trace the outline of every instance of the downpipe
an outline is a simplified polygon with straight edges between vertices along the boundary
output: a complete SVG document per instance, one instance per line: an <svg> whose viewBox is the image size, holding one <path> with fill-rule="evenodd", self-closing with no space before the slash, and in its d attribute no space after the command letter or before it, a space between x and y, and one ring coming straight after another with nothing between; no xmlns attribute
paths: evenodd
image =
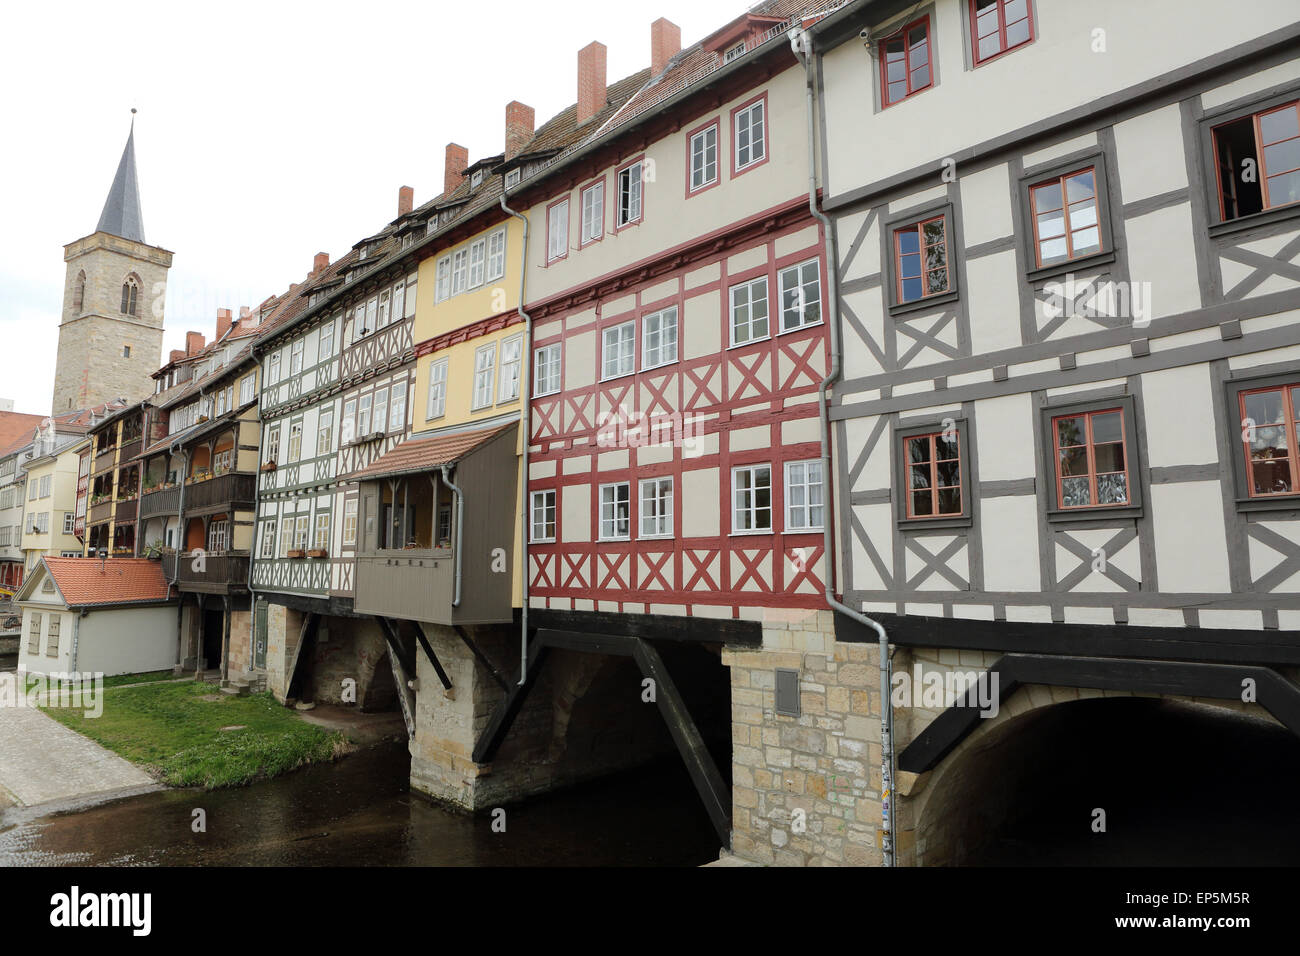
<svg viewBox="0 0 1300 956"><path fill-rule="evenodd" d="M816 91L813 69L813 38L804 28L795 27L788 34L793 53L804 67L806 79L807 146L809 173L809 211L821 223L825 239L827 267L827 293L826 302L830 352L830 367L818 390L821 457L825 488L833 488L828 389L840 378L842 371L842 351L838 302L838 251L834 225L817 205L817 160L815 123ZM824 588L825 600L832 609L872 629L878 637L881 710L881 848L883 866L895 866L892 825L892 806L894 767L892 713L890 698L891 676L889 641L884 627L876 621L838 600L834 592L832 557L834 553L834 534L830 511L833 495L827 493L823 507L826 511L823 523L823 552L826 569Z"/></svg>
<svg viewBox="0 0 1300 956"><path fill-rule="evenodd" d="M462 578L463 541L464 496L462 490L452 480L450 476L451 466L445 464L440 467L443 480L452 491L456 498L456 534L454 559L454 593L452 607L459 607L461 600Z"/></svg>
<svg viewBox="0 0 1300 956"><path fill-rule="evenodd" d="M527 217L511 209L506 202L504 189L500 202L502 211L522 222L520 278L517 311L524 324L524 341L521 358L520 396L521 400L521 422L520 515L521 630L520 635L520 677L518 683L521 687L527 680L528 626L529 610L529 558L528 545L531 528L528 501L529 456L531 417L531 374L533 367L532 320L525 308L525 297L529 233L529 221Z"/></svg>
<svg viewBox="0 0 1300 956"><path fill-rule="evenodd" d="M179 477L180 489L178 496L177 535L174 557L175 561L172 579L169 584L169 595L171 588L178 588L179 573L181 558L181 548L185 531L183 515L189 458L189 451L182 450L182 466ZM178 656L177 665L183 668L184 654L183 642L184 638L183 611L178 624ZM175 454L180 442L173 442L169 447L169 454ZM179 603L183 608L184 596L180 595Z"/></svg>

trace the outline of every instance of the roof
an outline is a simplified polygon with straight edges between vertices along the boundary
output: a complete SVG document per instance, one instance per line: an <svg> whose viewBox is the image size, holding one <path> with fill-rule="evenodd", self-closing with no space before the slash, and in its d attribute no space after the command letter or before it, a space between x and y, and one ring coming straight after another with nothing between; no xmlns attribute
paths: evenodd
<svg viewBox="0 0 1300 956"><path fill-rule="evenodd" d="M44 416L12 412L0 412L0 457L6 456L31 440L32 434L42 423Z"/></svg>
<svg viewBox="0 0 1300 956"><path fill-rule="evenodd" d="M71 607L96 607L165 601L170 597L170 590L160 562L144 558L115 558L102 561L90 558L64 558L44 557L43 561L66 604Z"/></svg>
<svg viewBox="0 0 1300 956"><path fill-rule="evenodd" d="M98 224L97 231L104 232L141 243L145 243L135 158L132 120L131 130Z"/></svg>
<svg viewBox="0 0 1300 956"><path fill-rule="evenodd" d="M455 463L515 425L515 421L493 428L464 431L420 439L412 439L402 442L367 466L344 477L349 481L374 479L421 473Z"/></svg>

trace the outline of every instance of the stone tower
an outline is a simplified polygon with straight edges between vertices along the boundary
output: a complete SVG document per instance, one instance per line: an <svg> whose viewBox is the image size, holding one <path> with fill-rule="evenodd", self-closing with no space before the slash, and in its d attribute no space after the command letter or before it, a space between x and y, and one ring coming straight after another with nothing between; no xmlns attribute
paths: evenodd
<svg viewBox="0 0 1300 956"><path fill-rule="evenodd" d="M67 266L52 407L53 414L91 407L119 397L134 402L154 391L151 375L161 364L166 278L174 254L145 242L135 160L132 119L131 130L95 233L64 246Z"/></svg>

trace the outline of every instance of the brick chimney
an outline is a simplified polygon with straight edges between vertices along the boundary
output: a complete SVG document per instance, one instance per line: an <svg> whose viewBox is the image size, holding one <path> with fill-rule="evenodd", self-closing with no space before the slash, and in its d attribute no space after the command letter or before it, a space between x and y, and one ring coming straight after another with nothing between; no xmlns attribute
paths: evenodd
<svg viewBox="0 0 1300 956"><path fill-rule="evenodd" d="M665 18L660 18L651 25L651 66L654 77L660 75L667 66L669 60L681 51L681 34L680 27Z"/></svg>
<svg viewBox="0 0 1300 956"><path fill-rule="evenodd" d="M400 217L410 213L413 208L413 200L414 194L413 187L407 186L403 186L399 188L398 208L398 216Z"/></svg>
<svg viewBox="0 0 1300 956"><path fill-rule="evenodd" d="M598 113L606 105L607 95L606 81L607 49L604 44L595 41L579 51L578 60L577 125L581 125Z"/></svg>
<svg viewBox="0 0 1300 956"><path fill-rule="evenodd" d="M509 160L519 154L535 132L535 112L533 108L517 101L512 101L506 106L505 129L505 159Z"/></svg>
<svg viewBox="0 0 1300 956"><path fill-rule="evenodd" d="M216 332L215 340L220 341L229 331L232 325L232 313L230 309L219 309L217 313Z"/></svg>
<svg viewBox="0 0 1300 956"><path fill-rule="evenodd" d="M446 146L445 157L444 186L443 196L448 196L458 188L463 180L464 170L469 166L467 148L454 143L450 143Z"/></svg>
<svg viewBox="0 0 1300 956"><path fill-rule="evenodd" d="M329 268L330 262L330 258L328 252L319 252L314 256L313 265L310 275L314 276Z"/></svg>
<svg viewBox="0 0 1300 956"><path fill-rule="evenodd" d="M201 333L194 331L188 331L186 334L186 340L185 355L190 356L195 355L203 349L205 345L205 338Z"/></svg>
<svg viewBox="0 0 1300 956"><path fill-rule="evenodd" d="M173 363L185 358L187 354L185 350L174 349L170 351L169 357L169 361Z"/></svg>

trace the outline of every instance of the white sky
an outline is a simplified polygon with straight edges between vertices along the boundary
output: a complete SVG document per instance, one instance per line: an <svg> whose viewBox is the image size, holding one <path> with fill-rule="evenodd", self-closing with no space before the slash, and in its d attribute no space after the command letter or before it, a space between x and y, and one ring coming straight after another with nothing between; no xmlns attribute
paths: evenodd
<svg viewBox="0 0 1300 956"><path fill-rule="evenodd" d="M146 240L176 253L169 280L163 353L182 346L187 328L212 336L217 308L253 306L305 277L318 250L336 258L396 216L398 186L413 185L417 206L441 192L444 146L452 140L468 147L471 161L503 151L504 105L515 98L535 108L538 126L576 99L576 52L594 39L607 45L610 83L650 64L650 23L662 15L680 26L687 46L744 12L746 0L659 0L652 6L595 0L400 3L383 0L352 2L105 3L101 2L7 4L0 67L7 135L0 147L0 398L13 398L16 411L47 414L50 406L65 272L61 246L94 231L125 143L132 107L137 107L136 148Z"/></svg>

